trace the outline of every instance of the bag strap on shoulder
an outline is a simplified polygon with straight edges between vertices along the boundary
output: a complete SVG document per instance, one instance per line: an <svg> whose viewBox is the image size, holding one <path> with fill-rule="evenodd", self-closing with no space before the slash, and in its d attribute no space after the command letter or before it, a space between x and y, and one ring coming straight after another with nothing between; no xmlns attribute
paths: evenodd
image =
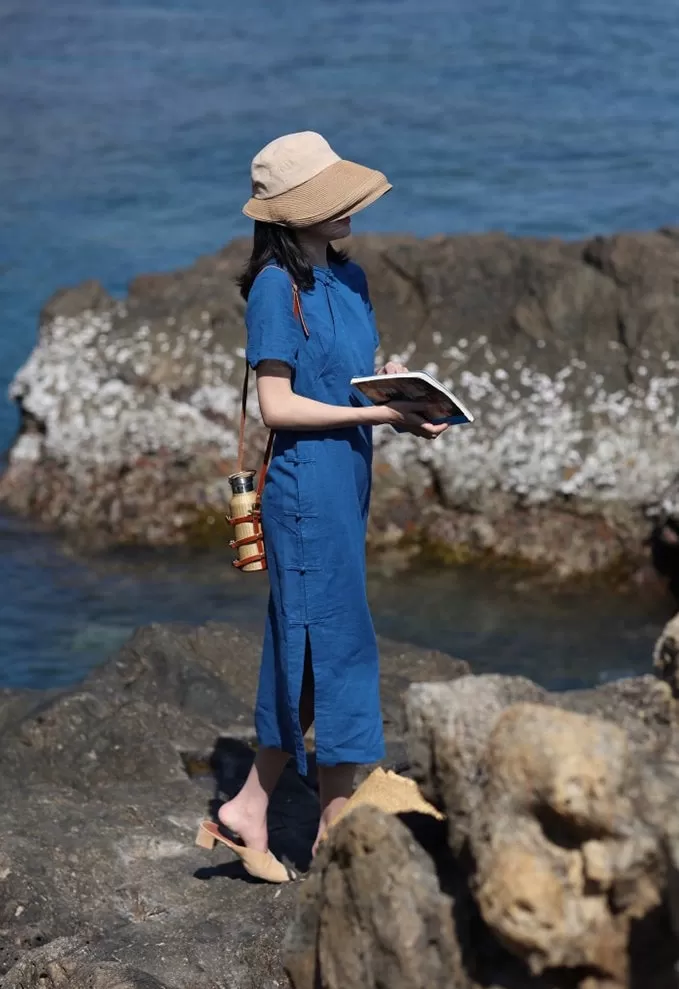
<svg viewBox="0 0 679 989"><path fill-rule="evenodd" d="M244 378L242 391L237 462L237 472L243 471L245 439L245 430L247 415L247 402L249 386L249 373L250 369L246 356ZM309 339L309 333L303 313L300 296L299 288L290 274L286 271L291 283L292 291L292 307L294 317L299 320L302 329L306 338ZM257 500L260 500L269 463L271 458L274 436L274 431L270 430L259 475L257 489ZM285 270L276 265L267 265L263 270L270 268L278 268L278 270Z"/></svg>

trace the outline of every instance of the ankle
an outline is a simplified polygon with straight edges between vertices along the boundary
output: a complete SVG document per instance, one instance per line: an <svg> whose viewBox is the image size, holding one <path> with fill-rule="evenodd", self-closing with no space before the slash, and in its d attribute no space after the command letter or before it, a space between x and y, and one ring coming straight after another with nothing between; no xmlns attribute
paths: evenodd
<svg viewBox="0 0 679 989"><path fill-rule="evenodd" d="M267 818L268 804L268 799L265 797L257 799L249 798L244 798L241 793L232 799L225 802L220 809L219 814L220 818L233 816L241 820L247 820L265 823Z"/></svg>
<svg viewBox="0 0 679 989"><path fill-rule="evenodd" d="M349 800L345 796L331 801L322 809L320 817L319 831L323 831L330 827L343 810Z"/></svg>

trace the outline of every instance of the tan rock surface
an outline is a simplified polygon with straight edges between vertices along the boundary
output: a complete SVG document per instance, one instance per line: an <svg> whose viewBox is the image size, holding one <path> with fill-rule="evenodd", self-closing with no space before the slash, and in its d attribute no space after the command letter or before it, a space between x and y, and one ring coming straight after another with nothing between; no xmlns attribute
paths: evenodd
<svg viewBox="0 0 679 989"><path fill-rule="evenodd" d="M427 827L403 814L400 824L359 807L332 831L303 891L302 905L288 937L288 966L295 989L362 989L366 987L420 987L426 970L432 985L470 989L676 989L679 954L679 754L676 705L666 684L649 677L559 695L549 694L525 679L497 676L462 676L454 682L411 685L406 697L406 720L412 771L426 797L446 815L445 831L431 818ZM413 943L413 929L432 929L432 948L447 965L446 975L425 951L427 969L415 970L406 947ZM392 877L394 861L410 884L424 884L403 913L400 881ZM452 928L443 927L431 878L435 873L440 893L448 897ZM400 964L398 977L391 971L387 937ZM396 840L405 824L415 845ZM376 849L375 834L389 861L371 857ZM421 871L427 858L433 872Z"/></svg>

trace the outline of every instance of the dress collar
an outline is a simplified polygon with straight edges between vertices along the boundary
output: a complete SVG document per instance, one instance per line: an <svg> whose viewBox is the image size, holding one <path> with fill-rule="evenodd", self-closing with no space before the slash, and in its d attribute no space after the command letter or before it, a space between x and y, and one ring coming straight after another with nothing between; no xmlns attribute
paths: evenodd
<svg viewBox="0 0 679 989"><path fill-rule="evenodd" d="M325 285L332 283L335 279L335 275L330 267L323 267L314 265L313 268L314 278L318 281Z"/></svg>

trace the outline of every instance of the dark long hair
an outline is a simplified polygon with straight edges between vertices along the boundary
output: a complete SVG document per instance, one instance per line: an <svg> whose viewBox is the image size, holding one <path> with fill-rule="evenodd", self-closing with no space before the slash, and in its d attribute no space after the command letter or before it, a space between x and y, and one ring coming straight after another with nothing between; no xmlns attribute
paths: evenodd
<svg viewBox="0 0 679 989"><path fill-rule="evenodd" d="M271 223L255 221L252 253L243 272L238 281L242 297L247 300L254 280L264 267L273 264L287 270L301 291L310 290L314 284L313 267L301 248L294 229ZM328 263L345 264L348 260L348 256L329 245L327 251Z"/></svg>

